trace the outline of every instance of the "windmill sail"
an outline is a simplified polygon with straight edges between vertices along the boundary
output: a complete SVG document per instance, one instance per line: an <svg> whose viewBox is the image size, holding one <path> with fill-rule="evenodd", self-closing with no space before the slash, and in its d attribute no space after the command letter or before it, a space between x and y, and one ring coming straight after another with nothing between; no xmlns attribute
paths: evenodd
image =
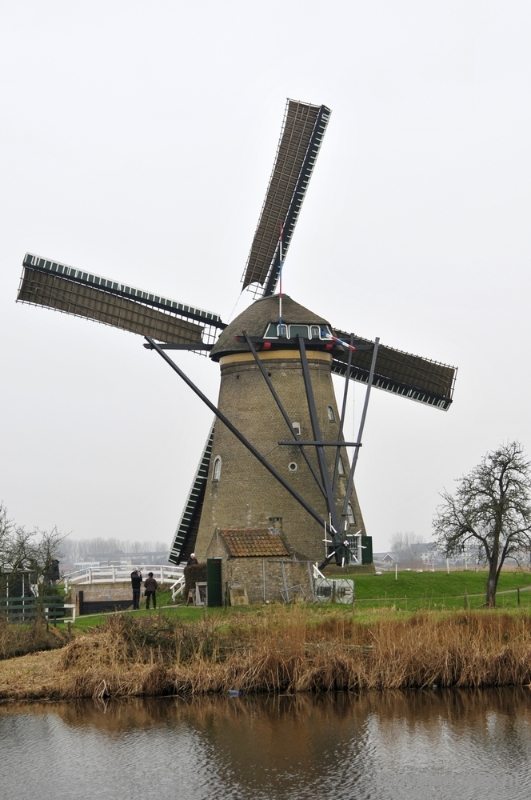
<svg viewBox="0 0 531 800"><path fill-rule="evenodd" d="M446 411L451 406L457 369L425 358L380 345L378 351L373 386ZM368 382L372 353L370 349L357 349L352 359L351 379L364 383ZM339 352L335 349L333 353L332 371L342 375L346 375L348 354ZM333 328L334 336L348 342L351 335ZM370 345L370 340L355 337L355 344Z"/></svg>
<svg viewBox="0 0 531 800"><path fill-rule="evenodd" d="M92 274L29 253L24 256L22 277L17 300L50 308L96 321L168 343L202 344L205 339L215 340L219 328L225 327L218 315L189 306Z"/></svg>
<svg viewBox="0 0 531 800"><path fill-rule="evenodd" d="M282 130L275 161L268 188L242 280L244 288L254 283L262 284L264 297L273 294L279 273L279 223L283 224L283 258L287 252L300 210L331 112L325 105L319 106L288 99Z"/></svg>
<svg viewBox="0 0 531 800"><path fill-rule="evenodd" d="M208 437L191 487L188 494L188 498L176 531L171 549L167 561L178 564L190 555L194 550L204 499L209 468L211 459L214 434L214 423Z"/></svg>

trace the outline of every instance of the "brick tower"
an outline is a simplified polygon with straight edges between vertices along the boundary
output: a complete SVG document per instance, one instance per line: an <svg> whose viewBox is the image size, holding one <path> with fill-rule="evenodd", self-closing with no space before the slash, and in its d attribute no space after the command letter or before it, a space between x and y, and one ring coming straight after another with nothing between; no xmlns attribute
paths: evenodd
<svg viewBox="0 0 531 800"><path fill-rule="evenodd" d="M275 468L324 519L328 519L326 504L310 467L304 459L299 446L278 445L289 438L289 429L257 364L245 341L238 341L244 331L251 337L271 338L271 349L262 350L257 354L294 428L302 440L312 440L313 432L299 349L294 344L297 336L304 335L311 383L322 440L337 442L340 436L338 412L331 375L332 355L323 348L323 337L330 324L325 320L284 295L282 320L284 337L278 335L279 300L276 295L256 301L229 325L219 338L211 353L211 358L220 363L221 379L218 407ZM195 549L198 558L203 560L216 529L274 528L280 531L288 552L300 559L322 560L325 555L324 531L307 512L221 422L217 421L214 430L210 463ZM347 451L341 448L335 495L339 516L345 495L349 468ZM355 490L350 497L347 532L354 533L365 529ZM326 458L331 482L334 474L336 447L327 447ZM307 454L316 474L319 470L315 448L308 447Z"/></svg>

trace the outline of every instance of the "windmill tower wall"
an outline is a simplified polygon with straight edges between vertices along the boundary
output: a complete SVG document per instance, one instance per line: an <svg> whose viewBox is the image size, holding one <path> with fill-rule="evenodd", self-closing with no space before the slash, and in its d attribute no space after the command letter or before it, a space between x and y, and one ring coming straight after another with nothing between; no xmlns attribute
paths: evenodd
<svg viewBox="0 0 531 800"><path fill-rule="evenodd" d="M280 529L288 551L303 559L322 560L325 554L322 529L284 488L219 420L215 427L211 462L195 550L198 557L203 559L216 528L266 528L272 525ZM280 446L277 442L291 438L288 428L252 355L248 352L228 354L220 359L221 379L218 407L279 472L325 519L327 514L325 501L298 447ZM300 423L301 439L313 439L311 424L299 353L293 350L277 350L258 354L293 424ZM309 351L308 357L311 379L323 440L337 441L339 436L339 417L331 374L331 355L325 352ZM351 532L366 531L355 491L350 500L355 519ZM347 475L339 477L338 504L345 497ZM332 475L335 449L326 447L327 462ZM318 474L317 458L313 448L307 448L310 458ZM341 454L345 472L348 476L348 455L343 447Z"/></svg>

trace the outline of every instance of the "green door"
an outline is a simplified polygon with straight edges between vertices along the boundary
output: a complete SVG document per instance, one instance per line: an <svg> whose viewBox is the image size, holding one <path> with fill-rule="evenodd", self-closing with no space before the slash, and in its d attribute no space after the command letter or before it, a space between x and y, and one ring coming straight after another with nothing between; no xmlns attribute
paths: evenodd
<svg viewBox="0 0 531 800"><path fill-rule="evenodd" d="M212 558L207 560L207 603L208 607L223 606L222 587L222 562L221 558Z"/></svg>
<svg viewBox="0 0 531 800"><path fill-rule="evenodd" d="M362 564L372 564L373 560L373 556L372 537L368 536L364 537L362 536L361 544L362 544L362 552Z"/></svg>

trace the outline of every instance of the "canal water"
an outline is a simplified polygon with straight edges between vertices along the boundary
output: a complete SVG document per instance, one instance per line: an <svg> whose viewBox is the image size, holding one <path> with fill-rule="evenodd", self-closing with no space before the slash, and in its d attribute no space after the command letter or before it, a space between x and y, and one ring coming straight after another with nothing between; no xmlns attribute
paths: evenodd
<svg viewBox="0 0 531 800"><path fill-rule="evenodd" d="M388 800L517 800L531 797L531 689L469 690L392 691L354 695L201 698L187 701L174 698L122 701L16 705L0 705L0 797L4 800L64 800L147 800L153 798L263 800L321 798Z"/></svg>

